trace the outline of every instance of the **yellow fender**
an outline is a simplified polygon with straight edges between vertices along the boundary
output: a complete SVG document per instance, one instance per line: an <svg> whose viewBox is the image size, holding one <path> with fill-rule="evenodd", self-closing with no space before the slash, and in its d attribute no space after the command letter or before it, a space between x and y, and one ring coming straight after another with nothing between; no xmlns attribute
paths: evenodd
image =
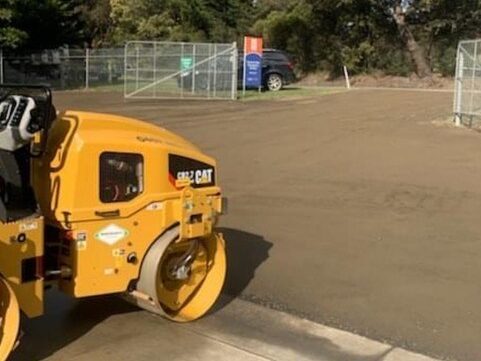
<svg viewBox="0 0 481 361"><path fill-rule="evenodd" d="M0 361L5 361L13 349L15 345L19 329L20 317L19 305L16 297L12 289L4 278L0 276Z"/></svg>

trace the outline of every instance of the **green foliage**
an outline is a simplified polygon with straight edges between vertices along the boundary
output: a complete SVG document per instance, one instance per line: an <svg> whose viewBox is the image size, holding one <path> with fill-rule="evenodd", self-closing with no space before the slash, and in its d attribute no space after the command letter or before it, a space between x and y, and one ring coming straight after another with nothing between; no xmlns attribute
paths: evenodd
<svg viewBox="0 0 481 361"><path fill-rule="evenodd" d="M24 48L31 50L36 50L48 48L55 48L67 44L76 43L80 40L81 36L79 29L80 25L77 11L78 1L69 0L15 0L10 2L12 10L14 14L11 24L16 29L27 35L21 44Z"/></svg>
<svg viewBox="0 0 481 361"><path fill-rule="evenodd" d="M236 40L239 35L247 31L249 25L249 18L254 7L247 1L234 0L111 0L111 17L114 28L111 39L113 43L122 43L126 40L138 39L151 40L198 41L205 41L228 42Z"/></svg>
<svg viewBox="0 0 481 361"><path fill-rule="evenodd" d="M128 40L158 40L228 42L238 41L240 45L245 34L255 34L263 36L266 46L285 50L292 54L302 72L325 70L335 76L341 73L343 64L347 66L351 73L366 73L381 71L387 74L408 75L418 68L420 57L433 71L446 75L453 75L456 47L459 40L479 37L481 26L481 0L254 0L0 0L0 46L7 49L32 50L57 47L67 44L72 47L122 46ZM409 42L417 47L418 51L415 55Z"/></svg>
<svg viewBox="0 0 481 361"><path fill-rule="evenodd" d="M351 71L356 73L370 71L381 61L386 41L396 33L395 29L377 0L343 0L339 1L327 0L301 0L288 2L284 1L280 7L280 2L262 1L261 6L264 13L268 7L275 9L264 18L259 18L253 28L258 34L262 33L269 44L295 54L300 68L304 71L310 71L316 69L329 70L334 76L342 71L342 65L346 65Z"/></svg>
<svg viewBox="0 0 481 361"><path fill-rule="evenodd" d="M409 76L412 72L412 68L409 60L407 55L405 51L401 49L386 49L384 56L380 56L376 65L376 67L370 70L381 70L384 74L388 75L399 76Z"/></svg>
<svg viewBox="0 0 481 361"><path fill-rule="evenodd" d="M83 40L91 47L98 47L103 45L106 41L109 35L111 27L111 16L110 18L111 11L110 0L85 0L77 6L76 10L79 15L79 20L81 24L82 34Z"/></svg>
<svg viewBox="0 0 481 361"><path fill-rule="evenodd" d="M415 41L419 49L418 55L426 57L426 61L436 71L446 75L453 74L457 41L462 39L479 37L481 25L481 5L479 0L302 0L295 1L284 0L258 0L258 17L252 28L256 33L264 35L268 45L287 50L296 56L300 69L304 71L310 71L316 69L327 70L334 76L340 74L343 65L347 66L352 73L367 73L380 70L392 75L408 75L415 69L412 54L409 53L404 32L409 31L412 35L411 41ZM404 22L402 30L396 20L395 11L397 7L402 10Z"/></svg>
<svg viewBox="0 0 481 361"><path fill-rule="evenodd" d="M22 44L26 40L27 36L26 32L16 28L12 25L12 21L16 15L13 9L13 6L15 2L14 0L0 0L0 47L10 49L16 48Z"/></svg>
<svg viewBox="0 0 481 361"><path fill-rule="evenodd" d="M265 39L266 43L275 48L283 49L295 55L297 60L301 66L302 70L306 71L314 69L313 63L308 60L313 58L315 49L312 45L317 39L315 35L315 29L312 25L313 23L311 6L303 2L296 3L287 11L283 11L275 10L269 13L266 19L259 20L253 27L253 34L262 35Z"/></svg>
<svg viewBox="0 0 481 361"><path fill-rule="evenodd" d="M444 76L451 76L455 74L456 61L456 57L457 49L455 44L445 43L440 43L436 48L436 54L432 57L433 69L437 72Z"/></svg>

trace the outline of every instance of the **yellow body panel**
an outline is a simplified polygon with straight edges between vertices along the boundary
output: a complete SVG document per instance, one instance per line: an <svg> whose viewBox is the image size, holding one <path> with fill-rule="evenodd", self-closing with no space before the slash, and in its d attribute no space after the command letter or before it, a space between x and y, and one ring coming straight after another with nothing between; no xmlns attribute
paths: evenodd
<svg viewBox="0 0 481 361"><path fill-rule="evenodd" d="M21 309L27 316L31 317L40 316L43 312L43 279L38 275L34 279L22 280L22 273L25 278L26 269L22 270L22 264L25 268L25 260L30 259L34 262L43 255L44 249L44 226L42 217L33 217L16 222L4 223L0 224L0 272L4 279L8 281L15 294ZM24 242L17 241L19 234L25 234L26 238Z"/></svg>
<svg viewBox="0 0 481 361"><path fill-rule="evenodd" d="M226 273L225 243L222 235L214 231L222 206L221 191L216 182L216 163L188 141L162 128L138 120L112 115L70 111L58 114L54 122L49 89L42 89L47 102L43 119L33 117L42 130L31 143L21 143L19 148L8 146L1 155L2 171L0 184L0 361L5 360L16 343L21 311L31 318L43 314L44 281L57 282L61 290L74 297L119 293L142 308L179 322L197 319L207 312L220 294Z"/></svg>
<svg viewBox="0 0 481 361"><path fill-rule="evenodd" d="M196 147L182 138L162 128L132 119L110 115L79 112L67 112L59 115L50 132L45 155L33 162L33 186L42 212L48 225L71 232L69 244L65 246L59 261L72 269L72 277L61 281L60 286L65 292L77 297L120 292L126 291L130 282L138 277L141 261L154 240L169 227L177 223L182 225L181 237L185 239L210 234L221 207L220 190L216 185L197 189L181 187L169 181L168 165L168 154L174 154L195 159L215 167L215 161L201 153ZM137 197L128 202L102 203L99 196L99 157L105 151L112 152L141 154L143 158L143 190ZM127 256L136 255L137 262L127 263ZM103 212L111 212L113 216L99 216ZM191 221L192 212L195 212L195 220Z"/></svg>

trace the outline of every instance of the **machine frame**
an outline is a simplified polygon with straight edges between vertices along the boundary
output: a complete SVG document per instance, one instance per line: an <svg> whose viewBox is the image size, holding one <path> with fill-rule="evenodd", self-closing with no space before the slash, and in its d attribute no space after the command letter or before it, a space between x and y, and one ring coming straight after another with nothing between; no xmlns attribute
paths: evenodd
<svg viewBox="0 0 481 361"><path fill-rule="evenodd" d="M11 335L19 327L14 315L21 310L30 318L43 314L43 293L46 286L54 285L73 298L116 293L144 308L173 320L184 322L201 317L213 305L224 283L226 264L224 239L214 230L222 210L221 190L217 184L217 163L186 140L166 130L138 120L112 115L71 111L56 113L49 89L40 87L3 87L0 91L6 90L0 104L13 94L32 99L38 107L29 114L21 114L22 121L36 131L30 142L19 138L3 143L7 149L0 151L0 162L12 164L0 171L0 292L1 318L14 320L3 324L3 336L0 342L0 360L6 358L1 347L11 350ZM15 135L15 124L11 115L7 124ZM12 172L23 176L12 178ZM17 104L20 98L13 98L12 102ZM9 113L0 116L0 123ZM43 96L35 97L35 91Z"/></svg>

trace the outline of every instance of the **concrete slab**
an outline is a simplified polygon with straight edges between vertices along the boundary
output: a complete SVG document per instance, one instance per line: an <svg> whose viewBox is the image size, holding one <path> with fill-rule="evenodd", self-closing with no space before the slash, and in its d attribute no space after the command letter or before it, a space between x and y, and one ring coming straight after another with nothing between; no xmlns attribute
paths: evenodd
<svg viewBox="0 0 481 361"><path fill-rule="evenodd" d="M223 297L211 314L196 322L185 324L176 324L149 313L127 305L122 300L110 297L79 301L71 300L55 292L49 295L47 315L41 318L25 321L25 335L20 346L12 356L12 360L79 361L105 361L109 360L136 361L146 361L166 359L174 361L242 361L276 360L283 361L434 361L433 359L350 333L321 325L283 312L277 311L243 300Z"/></svg>

